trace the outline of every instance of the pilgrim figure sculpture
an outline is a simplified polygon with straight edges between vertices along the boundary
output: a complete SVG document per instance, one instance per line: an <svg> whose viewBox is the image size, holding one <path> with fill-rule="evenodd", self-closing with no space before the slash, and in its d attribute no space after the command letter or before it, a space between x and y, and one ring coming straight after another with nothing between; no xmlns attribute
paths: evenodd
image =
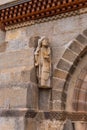
<svg viewBox="0 0 87 130"><path fill-rule="evenodd" d="M47 86L47 88L50 87L50 83L51 79L50 80L51 74L51 48L49 46L49 40L45 37L41 37L38 41L38 45L34 53L35 59L36 74L39 86L40 87L46 88Z"/></svg>

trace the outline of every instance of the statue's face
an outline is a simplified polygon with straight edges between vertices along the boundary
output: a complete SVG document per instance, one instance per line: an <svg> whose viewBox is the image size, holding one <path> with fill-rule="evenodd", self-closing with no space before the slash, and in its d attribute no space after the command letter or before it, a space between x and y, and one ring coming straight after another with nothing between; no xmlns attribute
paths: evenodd
<svg viewBox="0 0 87 130"><path fill-rule="evenodd" d="M42 40L42 46L48 46L48 41L49 40L46 39Z"/></svg>

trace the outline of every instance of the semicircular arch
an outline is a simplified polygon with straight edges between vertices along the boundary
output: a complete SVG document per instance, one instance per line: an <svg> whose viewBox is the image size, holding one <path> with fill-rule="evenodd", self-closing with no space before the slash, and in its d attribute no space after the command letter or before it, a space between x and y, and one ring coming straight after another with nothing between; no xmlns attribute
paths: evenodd
<svg viewBox="0 0 87 130"><path fill-rule="evenodd" d="M58 81L58 90L60 94L59 99L56 100L59 102L59 108L60 110L64 110L66 107L66 102L68 97L67 96L68 89L70 80L71 80L72 75L76 69L77 66L81 60L87 52L87 30L84 30L81 35L80 33L75 39L70 42L68 47L67 47L58 63L55 70L54 69L53 80L56 78ZM53 102L55 102L54 100Z"/></svg>

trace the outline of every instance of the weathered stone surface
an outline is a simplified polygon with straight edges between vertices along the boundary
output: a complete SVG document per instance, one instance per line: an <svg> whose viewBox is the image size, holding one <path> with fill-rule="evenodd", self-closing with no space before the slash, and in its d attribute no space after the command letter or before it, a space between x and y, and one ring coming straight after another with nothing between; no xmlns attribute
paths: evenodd
<svg viewBox="0 0 87 130"><path fill-rule="evenodd" d="M29 82L30 81L34 83L37 83L36 78L35 69L36 68L32 67L29 69L28 67L24 67L26 68L20 72L20 82ZM14 75L14 77L15 77L15 76Z"/></svg>
<svg viewBox="0 0 87 130"><path fill-rule="evenodd" d="M63 90L64 85L65 81L66 80L62 80L54 77L53 80L53 89Z"/></svg>
<svg viewBox="0 0 87 130"><path fill-rule="evenodd" d="M57 90L53 90L52 93L52 100L60 100L61 102L62 96L62 92Z"/></svg>
<svg viewBox="0 0 87 130"><path fill-rule="evenodd" d="M70 62L68 62L63 59L61 59L58 64L57 67L57 68L62 70L69 71L69 70L71 67L71 66Z"/></svg>
<svg viewBox="0 0 87 130"><path fill-rule="evenodd" d="M78 78L79 80L83 81L87 73L87 72L84 68L82 71L83 72L79 74Z"/></svg>
<svg viewBox="0 0 87 130"><path fill-rule="evenodd" d="M71 62L75 62L74 61L77 56L75 53L72 53L74 52L69 49L66 49L65 53L63 54L63 58L64 58L69 61Z"/></svg>
<svg viewBox="0 0 87 130"><path fill-rule="evenodd" d="M49 39L47 37L43 37L43 35L38 41L38 45L35 51L34 52L34 63L36 70L36 75L39 87L44 88L50 88L51 86L51 80L50 76L52 72L51 73L52 69L52 58L51 60L52 54L51 49L49 45Z"/></svg>
<svg viewBox="0 0 87 130"><path fill-rule="evenodd" d="M77 109L78 108L79 97L81 93L80 89L81 91L81 87L82 89L82 91L86 92L82 87L83 79L84 79L86 74L87 74L87 69L85 69L87 66L87 61L86 63L87 59L87 55L85 55L80 61L79 63L78 61L78 65L75 70L72 76L71 78L70 76L70 82L69 82L67 87L68 89L66 90L69 90L65 92L67 92L67 96L66 109L68 111L72 111ZM84 104L87 105L86 104L84 100L82 101L80 99L80 101L82 104L79 104L79 106L83 106L84 108L82 111L86 108L84 105ZM75 93L75 87L77 89ZM75 104L72 103L75 102ZM85 103L83 104L83 102Z"/></svg>
<svg viewBox="0 0 87 130"><path fill-rule="evenodd" d="M0 44L0 53L3 52L5 52L8 44L7 42L4 42Z"/></svg>
<svg viewBox="0 0 87 130"><path fill-rule="evenodd" d="M19 39L15 39L8 41L7 39L8 43L8 44L6 52L15 51L19 51L25 49L29 49L29 51L33 50L33 48L29 48L28 42L30 41L26 38L22 38L24 37L21 38L21 37ZM32 52L32 54L33 54L33 53Z"/></svg>
<svg viewBox="0 0 87 130"><path fill-rule="evenodd" d="M75 41L72 41L71 45L69 47L71 50L78 54L80 53L83 48L80 44Z"/></svg>
<svg viewBox="0 0 87 130"><path fill-rule="evenodd" d="M21 67L17 67L13 68L5 69L0 72L0 84L16 83L16 84L20 82L21 83L29 82L30 81L36 83L36 80L35 71L33 67L28 68L30 67L26 66L23 66Z"/></svg>
<svg viewBox="0 0 87 130"><path fill-rule="evenodd" d="M27 102L26 103L27 99L27 88L0 88L0 108L9 108L7 109L12 108L17 108L15 107L23 108L24 107L25 109Z"/></svg>
<svg viewBox="0 0 87 130"><path fill-rule="evenodd" d="M25 130L36 130L37 128L36 129L37 125L36 127L36 121L30 118L27 118L26 121L26 125Z"/></svg>
<svg viewBox="0 0 87 130"><path fill-rule="evenodd" d="M62 79L66 79L67 78L67 74L69 74L65 71L57 69L55 69L54 73L54 77L56 77Z"/></svg>
<svg viewBox="0 0 87 130"><path fill-rule="evenodd" d="M59 101L55 100L53 102L53 107L52 105L53 110L57 111L60 110L61 110L62 106L61 105L61 101L57 100Z"/></svg>
<svg viewBox="0 0 87 130"><path fill-rule="evenodd" d="M36 85L32 83L31 82L28 88L27 87L27 92L26 99L27 105L26 106L31 110L37 110L38 108L38 89L37 85Z"/></svg>
<svg viewBox="0 0 87 130"><path fill-rule="evenodd" d="M58 47L52 47L52 63L55 68L56 63L57 65L58 63L59 59L60 61L60 56L61 58L65 50L65 46L60 47L62 46Z"/></svg>
<svg viewBox="0 0 87 130"><path fill-rule="evenodd" d="M85 30L87 26L87 14L82 14L84 15L76 16L69 17L62 19L60 19L56 20L43 23L37 24L30 26L26 27L13 30L8 31L6 32L6 36L5 40L8 41L9 46L8 46L7 50L9 51L13 50L24 49L29 48L30 51L29 45L31 44L30 38L33 36L47 36L49 38L51 47L52 47L53 63L54 67L58 62L58 61L62 55L64 51L65 48L69 42L70 41L78 35L81 30ZM15 35L13 34L17 34L15 33L21 34L16 37L11 39L10 38L10 34ZM65 25L66 22L66 27Z"/></svg>
<svg viewBox="0 0 87 130"><path fill-rule="evenodd" d="M84 30L83 33L86 37L87 35L87 30Z"/></svg>
<svg viewBox="0 0 87 130"><path fill-rule="evenodd" d="M14 108L26 108L33 109L33 110L38 108L38 95L37 86L34 86L36 85L30 83L28 86L28 87L25 88L24 86L24 88L19 86L18 88L16 84L16 87L8 88L4 87L6 88L0 88L0 108L5 108L9 109Z"/></svg>
<svg viewBox="0 0 87 130"><path fill-rule="evenodd" d="M9 47L8 45L7 51L17 50L20 49L24 49L28 48L31 43L32 43L30 39L30 42L29 39L33 36L47 36L50 40L50 45L52 46L53 54L53 65L55 66L56 63L58 63L58 61L62 55L64 51L65 45L73 38L77 35L78 35L80 31L85 29L87 27L87 23L85 22L86 20L86 14L82 14L84 15L80 15L80 17L76 16L74 17L72 16L71 18L67 18L59 20L52 21L44 23L42 23L38 25L38 24L31 26L23 28L12 30L6 32L6 39L4 40L8 41ZM66 26L65 28L65 23L67 23ZM79 24L81 25L80 27L78 26ZM79 22L80 20L80 24ZM29 62L31 62L30 60ZM35 31L36 30L38 31ZM19 35L16 35L17 34Z"/></svg>
<svg viewBox="0 0 87 130"><path fill-rule="evenodd" d="M1 107L8 108L20 108L27 107L30 109L37 109L39 104L39 108L44 111L49 111L51 108L51 103L52 103L53 107L53 110L58 111L58 110L62 110L62 104L60 100L56 100L59 98L61 99L61 95L55 90L54 89L60 90L63 89L64 83L66 79L68 73L66 72L68 71L70 66L67 65L70 65L64 62L65 61L69 61L73 63L76 57L78 57L74 54L78 53L76 54L78 55L81 49L77 44L73 43L69 48L70 52L66 52L63 57L65 60L59 63L60 70L56 69L54 75L56 79L54 80L53 78L53 103L51 101L52 95L52 90L39 90L39 94L37 88L37 86L33 83L35 83L35 79L34 68L31 68L31 66L34 67L33 60L34 60L33 55L33 49L29 47L34 46L32 40L28 40L33 36L47 36L50 40L50 44L52 48L52 62L54 67L53 70L56 66L56 65L62 56L65 50L68 46L69 41L70 41L83 30L86 29L87 25L87 14L83 14L79 16L74 16L62 19L60 19L43 23L37 24L30 26L22 28L11 30L6 32L6 36L5 39L3 34L3 38L1 32L0 34L0 46L2 41L4 40L8 42L7 46L1 47L1 52L6 52L4 53L0 53L0 101ZM1 123L0 121L0 130L55 130L60 129L60 122L55 120L52 121L52 122L48 120L43 122L43 123L39 121L34 122L34 120L30 119L26 122L19 121L19 123L17 118L16 117L14 122L13 118L5 118L2 120L0 116ZM33 82L32 84L24 85L29 81ZM87 36L87 34L85 30L83 35ZM71 98L72 92L68 91L70 92L69 98ZM11 0L1 1L3 3L4 3ZM85 45L85 41L81 39L80 44L82 41ZM71 99L68 103L70 107L71 103ZM24 127L24 122L25 124L28 127ZM38 101L38 96L39 98L39 103ZM13 83L12 85L10 84ZM70 88L71 90L71 85ZM79 128L78 126L77 129Z"/></svg>
<svg viewBox="0 0 87 130"><path fill-rule="evenodd" d="M85 130L87 127L85 123L84 121L84 123L80 121L76 121L78 122L75 122L75 126L76 130L81 130L79 129Z"/></svg>
<svg viewBox="0 0 87 130"><path fill-rule="evenodd" d="M31 66L33 65L33 58L32 53L33 53L31 49L31 51L28 49L24 49L26 50L16 51L6 53L0 54L0 70L5 68L9 68L22 66L26 66L26 65L30 67Z"/></svg>
<svg viewBox="0 0 87 130"><path fill-rule="evenodd" d="M36 129L33 130L63 130L64 121L58 121L54 120L50 121L51 120L46 120L40 121L36 120L37 127L36 128ZM28 128L32 128L34 127L30 127ZM32 130L34 129L29 129Z"/></svg>
<svg viewBox="0 0 87 130"><path fill-rule="evenodd" d="M6 117L0 117L0 130L20 130L18 129L23 130L24 130L25 125L24 122L25 124L24 119L23 117L15 117L17 118L13 117L14 118Z"/></svg>
<svg viewBox="0 0 87 130"><path fill-rule="evenodd" d="M32 36L29 41L29 47L34 47L35 49L38 45L38 39L40 39L40 36Z"/></svg>
<svg viewBox="0 0 87 130"><path fill-rule="evenodd" d="M51 109L51 89L39 89L39 106L40 108L38 109L46 111Z"/></svg>
<svg viewBox="0 0 87 130"><path fill-rule="evenodd" d="M86 38L82 35L81 34L75 38L77 39L77 40L84 45L87 45L87 38Z"/></svg>

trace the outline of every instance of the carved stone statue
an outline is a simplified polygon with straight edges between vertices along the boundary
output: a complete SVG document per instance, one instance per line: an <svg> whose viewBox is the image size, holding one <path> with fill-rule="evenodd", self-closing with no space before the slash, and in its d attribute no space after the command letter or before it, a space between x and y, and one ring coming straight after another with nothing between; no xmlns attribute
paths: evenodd
<svg viewBox="0 0 87 130"><path fill-rule="evenodd" d="M43 37L41 37L38 41L38 45L34 53L35 59L36 74L37 76L39 87L44 87L42 88L46 87L50 87L50 83L51 71L51 50L49 46L49 40L47 38Z"/></svg>

